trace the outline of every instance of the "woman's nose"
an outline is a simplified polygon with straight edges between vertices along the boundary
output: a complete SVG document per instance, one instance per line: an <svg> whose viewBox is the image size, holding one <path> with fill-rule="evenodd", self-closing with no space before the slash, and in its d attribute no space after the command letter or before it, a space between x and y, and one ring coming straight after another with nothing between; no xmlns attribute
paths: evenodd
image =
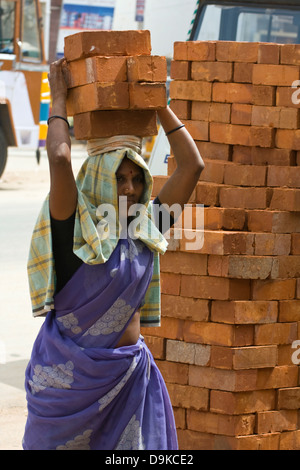
<svg viewBox="0 0 300 470"><path fill-rule="evenodd" d="M125 194L130 194L134 191L134 187L132 182L131 181L127 181L125 187Z"/></svg>

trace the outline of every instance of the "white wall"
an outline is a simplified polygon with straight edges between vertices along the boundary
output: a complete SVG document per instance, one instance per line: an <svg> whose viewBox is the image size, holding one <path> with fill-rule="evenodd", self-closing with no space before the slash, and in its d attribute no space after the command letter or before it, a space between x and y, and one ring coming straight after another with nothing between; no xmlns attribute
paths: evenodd
<svg viewBox="0 0 300 470"><path fill-rule="evenodd" d="M151 33L152 47L152 54L165 56L169 57L173 57L173 45L175 41L186 41L196 6L196 0L146 0L145 9L144 29L149 29ZM138 25L135 21L135 16L136 0L116 0L115 13L113 27L114 30L137 29Z"/></svg>

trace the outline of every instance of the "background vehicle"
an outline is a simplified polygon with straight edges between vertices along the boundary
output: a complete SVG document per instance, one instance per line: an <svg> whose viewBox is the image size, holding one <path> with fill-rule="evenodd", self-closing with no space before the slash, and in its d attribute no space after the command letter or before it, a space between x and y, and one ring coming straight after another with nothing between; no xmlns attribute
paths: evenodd
<svg viewBox="0 0 300 470"><path fill-rule="evenodd" d="M214 0L198 0L196 8L187 40L217 40L236 41L257 42L292 43L296 44L300 43L300 0ZM149 163L152 174L157 175L167 175L167 161L170 151L170 147L162 129L161 128L155 141Z"/></svg>
<svg viewBox="0 0 300 470"><path fill-rule="evenodd" d="M53 50L54 43L57 39L57 31L59 24L61 0L38 0L0 0L0 178L3 173L7 159L7 150L8 146L26 147L37 150L37 157L39 147L44 146L43 137L41 130L45 131L46 124L42 120L47 119L50 103L50 95L46 81L48 67L45 52L43 26L46 17L47 29L53 38L47 32L47 46ZM51 1L55 4L51 11ZM55 21L50 25L50 18ZM42 4L44 15L42 15Z"/></svg>

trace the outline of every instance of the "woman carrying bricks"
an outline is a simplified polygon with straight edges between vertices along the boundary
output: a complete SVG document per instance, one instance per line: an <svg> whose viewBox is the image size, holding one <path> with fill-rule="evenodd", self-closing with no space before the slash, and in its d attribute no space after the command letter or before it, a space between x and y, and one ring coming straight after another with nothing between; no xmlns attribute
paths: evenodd
<svg viewBox="0 0 300 470"><path fill-rule="evenodd" d="M149 204L152 187L152 178L141 156L140 140L132 136L117 136L113 139L88 142L88 156L75 181L71 164L71 149L66 108L67 89L64 72L64 60L51 64L49 79L53 103L47 138L47 147L51 180L50 191L38 219L32 238L28 269L34 316L47 314L33 348L32 355L26 371L26 386L28 406L28 416L23 443L25 450L118 450L168 450L177 449L177 437L172 409L164 381L140 333L140 326L158 326L160 321L159 256L165 252L167 244L162 234L155 225L151 216L153 204ZM180 204L182 208L188 200L197 182L204 165L194 142L175 115L167 108L159 111L160 121L169 138L177 163L177 169L161 190L156 204ZM129 217L121 227L121 207L118 201L127 196L126 212L138 202L141 210L135 232L128 235ZM111 207L117 216L116 228L108 224L107 213Z"/></svg>

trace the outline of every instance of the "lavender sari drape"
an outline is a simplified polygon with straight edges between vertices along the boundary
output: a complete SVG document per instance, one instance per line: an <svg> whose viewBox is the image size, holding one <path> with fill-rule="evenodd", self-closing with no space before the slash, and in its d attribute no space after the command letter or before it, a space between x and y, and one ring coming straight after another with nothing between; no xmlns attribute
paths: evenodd
<svg viewBox="0 0 300 470"><path fill-rule="evenodd" d="M177 449L177 439L173 413L165 384L149 350L141 337L135 345L115 348L130 320L141 304L151 279L153 266L153 254L140 240L120 240L113 254L105 264L95 265L83 264L68 283L55 297L55 309L48 314L33 347L32 355L26 371L26 387L28 406L28 416L23 443L24 450L143 450Z"/></svg>

